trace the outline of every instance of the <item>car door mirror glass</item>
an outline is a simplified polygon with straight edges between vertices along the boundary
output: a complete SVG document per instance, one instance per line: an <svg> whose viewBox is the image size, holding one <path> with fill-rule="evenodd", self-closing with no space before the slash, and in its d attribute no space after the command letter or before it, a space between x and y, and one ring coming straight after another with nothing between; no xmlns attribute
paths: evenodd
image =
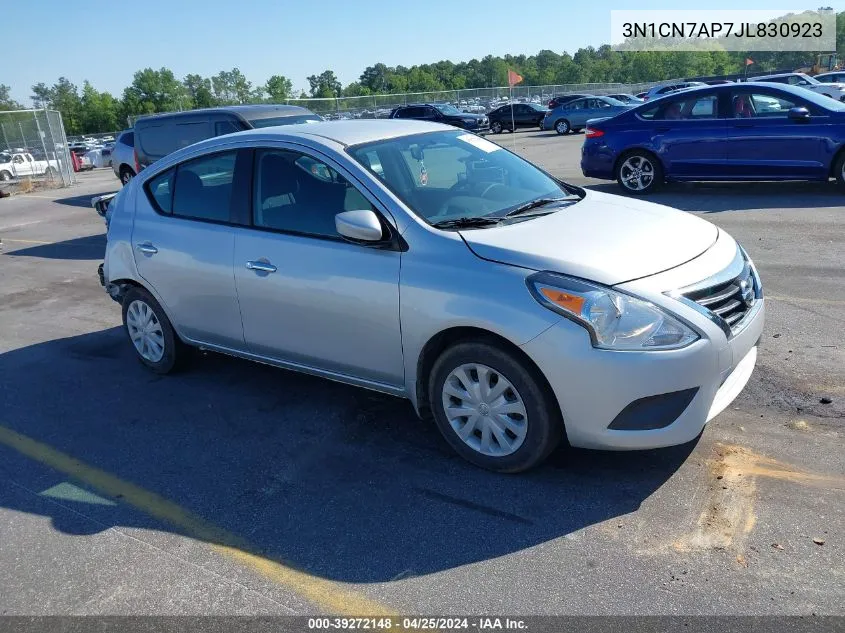
<svg viewBox="0 0 845 633"><path fill-rule="evenodd" d="M810 119L810 113L806 107L793 107L788 110L788 118L794 121L802 121Z"/></svg>
<svg viewBox="0 0 845 633"><path fill-rule="evenodd" d="M367 242L378 242L383 240L383 232L381 224L377 215L371 210L353 210L336 214L335 219L335 223L337 231L341 236L354 241Z"/></svg>

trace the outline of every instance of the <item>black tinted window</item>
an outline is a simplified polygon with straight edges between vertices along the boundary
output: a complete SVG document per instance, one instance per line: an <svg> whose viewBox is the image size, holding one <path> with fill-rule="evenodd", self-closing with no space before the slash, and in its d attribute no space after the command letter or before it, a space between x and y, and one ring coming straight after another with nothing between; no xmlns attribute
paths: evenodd
<svg viewBox="0 0 845 633"><path fill-rule="evenodd" d="M215 136L218 136L232 133L237 132L242 129L231 120L227 120L225 121L219 121L215 122Z"/></svg>
<svg viewBox="0 0 845 633"><path fill-rule="evenodd" d="M312 235L338 237L335 225L335 215L348 210L373 209L367 199L343 177L322 161L300 153L284 150L262 150L256 157L253 220L255 226Z"/></svg>
<svg viewBox="0 0 845 633"><path fill-rule="evenodd" d="M226 152L196 159L180 164L177 168L173 186L172 213L179 216L212 221L230 221L230 205L235 164L236 152Z"/></svg>
<svg viewBox="0 0 845 633"><path fill-rule="evenodd" d="M646 116L645 111L639 115L645 118L653 118L663 120L698 119L716 118L718 113L717 99L715 95L690 95L684 98L670 98L667 103L662 103L653 110L649 110L652 116Z"/></svg>
<svg viewBox="0 0 845 633"><path fill-rule="evenodd" d="M167 155L177 150L212 136L211 124L207 121L176 123L172 121L156 125L138 127L142 152L152 158L159 158Z"/></svg>
<svg viewBox="0 0 845 633"><path fill-rule="evenodd" d="M130 131L131 132L126 132L122 134L118 137L117 142L123 144L130 146L134 146L134 132Z"/></svg>

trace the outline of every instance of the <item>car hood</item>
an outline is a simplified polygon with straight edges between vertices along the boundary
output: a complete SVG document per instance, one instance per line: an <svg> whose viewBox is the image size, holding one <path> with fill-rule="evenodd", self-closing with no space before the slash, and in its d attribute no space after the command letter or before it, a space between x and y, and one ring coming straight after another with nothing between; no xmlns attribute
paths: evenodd
<svg viewBox="0 0 845 633"><path fill-rule="evenodd" d="M444 118L449 119L453 119L457 120L464 119L468 119L481 120L487 116L483 114L471 113L461 113L459 114L454 114L444 115Z"/></svg>
<svg viewBox="0 0 845 633"><path fill-rule="evenodd" d="M489 228L460 231L460 235L475 254L484 259L534 270L547 270L612 285L656 274L694 259L710 248L717 240L718 230L715 226L690 214L657 204L588 190L583 200L551 214L517 223Z"/></svg>

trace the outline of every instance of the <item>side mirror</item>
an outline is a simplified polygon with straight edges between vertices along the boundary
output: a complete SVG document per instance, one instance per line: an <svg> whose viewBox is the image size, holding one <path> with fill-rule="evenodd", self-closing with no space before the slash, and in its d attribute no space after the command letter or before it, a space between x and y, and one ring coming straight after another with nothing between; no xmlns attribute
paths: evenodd
<svg viewBox="0 0 845 633"><path fill-rule="evenodd" d="M108 206L112 199L118 194L113 193L111 194L107 194L95 197L91 199L91 205L101 217L105 217L107 212Z"/></svg>
<svg viewBox="0 0 845 633"><path fill-rule="evenodd" d="M803 107L794 107L788 110L788 119L795 121L806 121L810 119L810 114L807 108Z"/></svg>
<svg viewBox="0 0 845 633"><path fill-rule="evenodd" d="M353 210L336 214L335 219L336 230L342 236L351 240L359 242L379 242L383 240L383 232L381 224L376 213L370 210Z"/></svg>

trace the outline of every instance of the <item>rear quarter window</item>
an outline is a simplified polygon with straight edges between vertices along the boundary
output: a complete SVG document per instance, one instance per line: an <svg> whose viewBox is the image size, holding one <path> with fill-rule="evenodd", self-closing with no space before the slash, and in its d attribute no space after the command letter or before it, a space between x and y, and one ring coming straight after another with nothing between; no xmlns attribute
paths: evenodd
<svg viewBox="0 0 845 633"><path fill-rule="evenodd" d="M151 158L156 159L163 157L177 150L213 136L211 123L207 121L198 121L178 123L171 121L167 121L160 124L144 126L136 130L140 143L140 148L145 155Z"/></svg>

